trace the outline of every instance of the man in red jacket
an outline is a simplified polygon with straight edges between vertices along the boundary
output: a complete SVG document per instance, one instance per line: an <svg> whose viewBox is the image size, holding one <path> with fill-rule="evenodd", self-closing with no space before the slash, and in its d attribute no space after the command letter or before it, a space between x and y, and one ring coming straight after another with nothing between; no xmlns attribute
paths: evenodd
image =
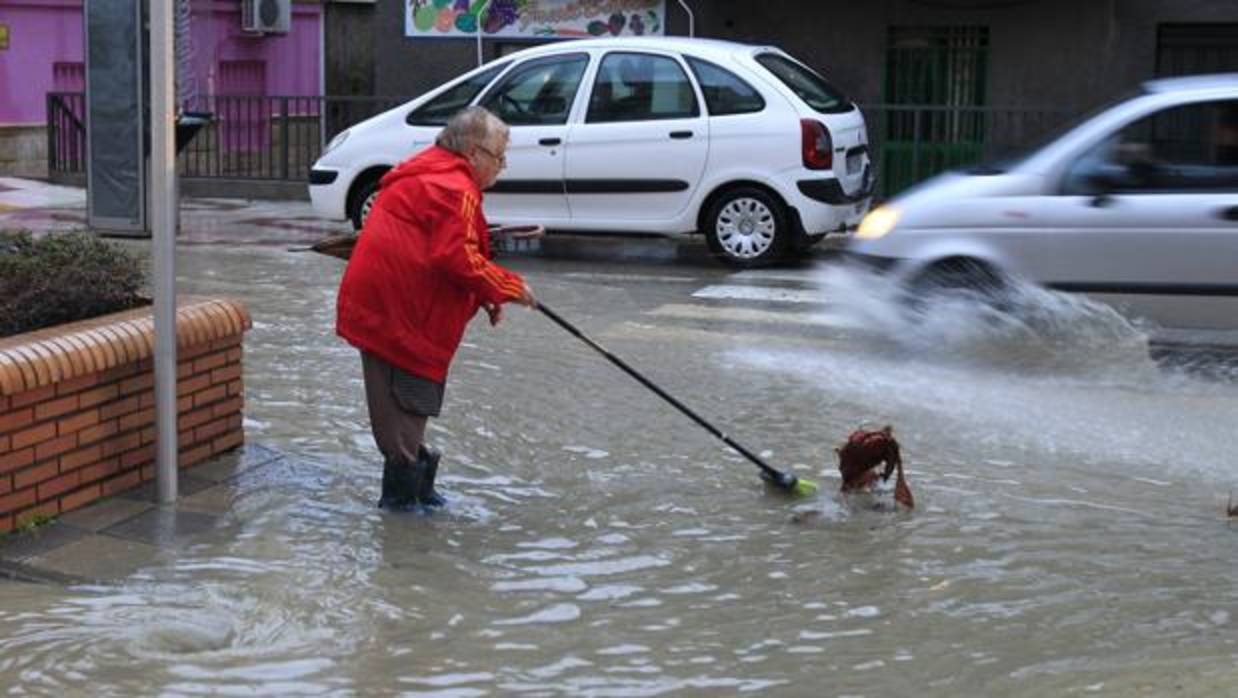
<svg viewBox="0 0 1238 698"><path fill-rule="evenodd" d="M488 227L481 208L482 190L491 187L504 166L509 127L482 107L469 107L451 118L432 145L394 168L380 181L379 193L343 276L337 303L337 333L361 351L368 409L374 438L385 459L380 507L398 509L444 504L434 488L439 453L423 445L427 419L439 415L447 371L469 321L481 307L495 326L500 321L502 304L512 301L534 308L535 297L521 276L491 261Z"/></svg>

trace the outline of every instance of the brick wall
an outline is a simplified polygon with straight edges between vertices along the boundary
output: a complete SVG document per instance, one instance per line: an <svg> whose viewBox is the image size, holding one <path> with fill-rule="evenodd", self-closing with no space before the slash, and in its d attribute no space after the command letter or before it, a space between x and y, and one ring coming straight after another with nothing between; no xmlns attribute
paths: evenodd
<svg viewBox="0 0 1238 698"><path fill-rule="evenodd" d="M153 382L153 324L148 318L134 317L113 326L95 324L86 331L54 337L44 330L34 342L13 342L27 334L0 342L0 532L10 530L36 514L58 515L101 498L129 489L155 477L155 416ZM243 443L242 337L250 322L243 310L229 313L209 304L182 304L178 312L178 426L179 467L189 467ZM17 374L23 375L37 386L13 391ZM14 368L14 357L27 357L27 365ZM83 336L102 341L85 342Z"/></svg>

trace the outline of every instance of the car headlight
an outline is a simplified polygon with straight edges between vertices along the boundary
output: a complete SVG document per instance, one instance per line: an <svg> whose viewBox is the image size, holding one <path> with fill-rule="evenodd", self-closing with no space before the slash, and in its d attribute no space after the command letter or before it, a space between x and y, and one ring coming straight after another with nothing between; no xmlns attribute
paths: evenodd
<svg viewBox="0 0 1238 698"><path fill-rule="evenodd" d="M860 239L878 239L888 234L896 226L901 214L897 209L886 206L880 206L867 214L862 220L856 233L856 237Z"/></svg>
<svg viewBox="0 0 1238 698"><path fill-rule="evenodd" d="M350 130L346 129L332 138L323 150L320 156L325 156L331 151L344 143L350 135Z"/></svg>

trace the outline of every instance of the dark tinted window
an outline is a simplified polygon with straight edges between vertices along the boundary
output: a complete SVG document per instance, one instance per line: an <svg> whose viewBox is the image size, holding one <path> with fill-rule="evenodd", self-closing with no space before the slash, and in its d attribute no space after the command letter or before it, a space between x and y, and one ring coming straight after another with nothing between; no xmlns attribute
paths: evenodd
<svg viewBox="0 0 1238 698"><path fill-rule="evenodd" d="M511 126L530 125L550 125L566 123L572 104L588 60L588 54L570 54L562 56L534 59L518 65L482 98L481 104Z"/></svg>
<svg viewBox="0 0 1238 698"><path fill-rule="evenodd" d="M817 73L786 57L779 54L767 53L756 56L756 61L794 92L798 97L816 111L827 113L840 113L850 111L853 107L843 94Z"/></svg>
<svg viewBox="0 0 1238 698"><path fill-rule="evenodd" d="M759 93L750 85L737 75L717 65L697 58L687 57L687 60L701 87L709 113L714 116L758 112L764 108L765 104Z"/></svg>
<svg viewBox="0 0 1238 698"><path fill-rule="evenodd" d="M1063 187L1068 194L1096 194L1106 192L1147 193L1204 192L1238 192L1238 100L1189 104L1166 109L1128 125L1083 156L1068 171Z"/></svg>
<svg viewBox="0 0 1238 698"><path fill-rule="evenodd" d="M494 66L453 86L412 111L405 120L409 125L444 125L451 116L468 105L481 90L495 78L508 64L504 62Z"/></svg>
<svg viewBox="0 0 1238 698"><path fill-rule="evenodd" d="M604 122L652 120L697 117L700 112L691 83L678 62L668 57L628 52L608 53L601 62L590 99L587 121L591 123Z"/></svg>

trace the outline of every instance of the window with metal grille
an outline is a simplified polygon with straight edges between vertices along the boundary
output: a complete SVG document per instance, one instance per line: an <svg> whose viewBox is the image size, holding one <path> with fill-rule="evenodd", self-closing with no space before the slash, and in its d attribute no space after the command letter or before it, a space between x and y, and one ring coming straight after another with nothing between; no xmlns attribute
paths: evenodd
<svg viewBox="0 0 1238 698"><path fill-rule="evenodd" d="M1156 65L1156 75L1167 76L1238 71L1238 23L1211 23L1207 24L1162 24L1158 26Z"/></svg>
<svg viewBox="0 0 1238 698"><path fill-rule="evenodd" d="M989 53L989 30L983 26L963 27L889 27L885 90L887 103L896 104L979 106L985 104Z"/></svg>
<svg viewBox="0 0 1238 698"><path fill-rule="evenodd" d="M879 129L883 139L881 147L883 193L893 193L916 181L946 169L979 160L985 144L987 115L983 108L987 101L990 41L987 26L894 27L888 29L885 71L885 107Z"/></svg>

